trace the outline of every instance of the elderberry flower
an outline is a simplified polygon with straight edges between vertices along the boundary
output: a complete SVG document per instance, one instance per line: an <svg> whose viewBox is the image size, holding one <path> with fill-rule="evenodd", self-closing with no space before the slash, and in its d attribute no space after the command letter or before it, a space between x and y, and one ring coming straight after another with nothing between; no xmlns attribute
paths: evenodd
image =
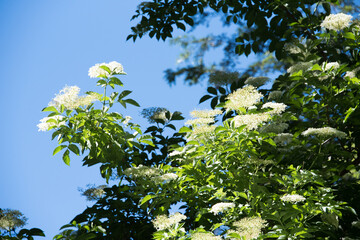
<svg viewBox="0 0 360 240"><path fill-rule="evenodd" d="M125 123L125 125L129 123L130 120L132 120L132 117L130 116L126 116L123 122L124 125Z"/></svg>
<svg viewBox="0 0 360 240"><path fill-rule="evenodd" d="M325 61L322 65L322 69L325 71L328 71L332 69L335 70L339 68L340 67L339 63L335 62L331 62L327 63Z"/></svg>
<svg viewBox="0 0 360 240"><path fill-rule="evenodd" d="M194 240L220 240L223 239L219 236L215 236L214 234L207 232L199 232L191 234L191 239Z"/></svg>
<svg viewBox="0 0 360 240"><path fill-rule="evenodd" d="M333 30L338 31L350 26L350 24L352 17L353 16L341 13L337 13L339 14L331 14L326 17L323 21L320 26L324 28L329 30Z"/></svg>
<svg viewBox="0 0 360 240"><path fill-rule="evenodd" d="M300 195L296 194L287 194L283 196L280 199L285 202L288 202L296 204L297 202L301 202L306 200L306 198Z"/></svg>
<svg viewBox="0 0 360 240"><path fill-rule="evenodd" d="M83 193L81 195L85 196L88 201L95 201L100 199L105 193L105 192L104 188L108 187L106 185L94 186L88 185L88 188L86 190L82 189L78 189Z"/></svg>
<svg viewBox="0 0 360 240"><path fill-rule="evenodd" d="M110 77L112 75L117 75L122 74L122 75L126 74L123 70L123 66L119 63L115 61L108 63L102 63L96 64L92 67L89 69L89 73L88 74L90 78L106 77ZM102 66L109 67L110 73L109 73L104 69L100 67Z"/></svg>
<svg viewBox="0 0 360 240"><path fill-rule="evenodd" d="M26 223L27 219L21 212L17 210L7 209L0 209L0 229L6 230L7 231L11 231L15 229L16 228L23 227Z"/></svg>
<svg viewBox="0 0 360 240"><path fill-rule="evenodd" d="M280 114L284 112L286 107L288 106L282 103L266 102L268 103L265 103L262 107L262 109L267 108L271 108L273 109L269 112L267 113L272 114Z"/></svg>
<svg viewBox="0 0 360 240"><path fill-rule="evenodd" d="M273 91L269 93L268 99L271 100L275 100L279 99L282 95L282 91L276 91L278 90L274 91Z"/></svg>
<svg viewBox="0 0 360 240"><path fill-rule="evenodd" d="M251 239L255 239L259 237L261 233L261 229L265 227L267 222L259 217L246 217L240 220L241 221L234 222L233 226L236 228L236 231L232 230L229 230L228 233L234 232L239 234L240 236L244 237L249 240Z"/></svg>
<svg viewBox="0 0 360 240"><path fill-rule="evenodd" d="M152 177L157 176L160 174L160 170L156 168L152 168L147 166L140 165L136 167L127 168L124 172L124 174L130 177L131 176L136 178L143 177Z"/></svg>
<svg viewBox="0 0 360 240"><path fill-rule="evenodd" d="M225 99L229 100L226 102L224 107L229 111L230 110L237 110L241 108L247 108L254 105L258 103L263 96L260 92L258 92L254 86L250 85L248 85L228 95L229 96Z"/></svg>
<svg viewBox="0 0 360 240"><path fill-rule="evenodd" d="M270 79L267 77L250 77L246 79L245 84L254 86L255 87L259 87L266 84Z"/></svg>
<svg viewBox="0 0 360 240"><path fill-rule="evenodd" d="M267 133L281 133L286 130L289 126L287 123L277 122L273 122L275 123L271 123L264 126L260 129L260 132Z"/></svg>
<svg viewBox="0 0 360 240"><path fill-rule="evenodd" d="M46 131L50 129L50 128L56 126L54 127L58 127L64 125L65 125L65 121L62 121L64 117L60 115L54 115L56 116L42 118L37 126L40 129L37 131Z"/></svg>
<svg viewBox="0 0 360 240"><path fill-rule="evenodd" d="M191 126L199 125L210 124L215 122L214 119L210 118L198 118L196 119L189 120L184 124L187 125L193 125Z"/></svg>
<svg viewBox="0 0 360 240"><path fill-rule="evenodd" d="M224 212L226 210L230 208L234 208L235 206L235 204L234 203L230 203L220 202L222 203L218 203L212 206L210 212L214 213L216 215L220 213L220 212Z"/></svg>
<svg viewBox="0 0 360 240"><path fill-rule="evenodd" d="M332 137L343 138L347 136L347 134L346 133L341 131L334 128L328 127L324 127L322 128L310 128L303 132L302 133L303 136L316 135L320 137Z"/></svg>
<svg viewBox="0 0 360 240"><path fill-rule="evenodd" d="M292 141L293 137L293 135L289 133L281 133L277 135L274 139L275 143L280 145L285 146L285 145L290 143Z"/></svg>
<svg viewBox="0 0 360 240"><path fill-rule="evenodd" d="M287 69L287 71L289 74L293 74L299 72L299 71L303 71L303 72L308 70L312 67L312 63L308 62L299 62Z"/></svg>
<svg viewBox="0 0 360 240"><path fill-rule="evenodd" d="M158 120L167 121L166 113L169 112L168 109L160 107L148 107L150 108L146 108L141 111L141 115L148 120L149 123L156 123Z"/></svg>
<svg viewBox="0 0 360 240"><path fill-rule="evenodd" d="M191 112L190 113L191 116L195 118L212 118L216 116L217 115L223 114L221 113L223 112L219 109L215 109L213 110L195 110Z"/></svg>
<svg viewBox="0 0 360 240"><path fill-rule="evenodd" d="M289 43L287 43L284 45L284 49L287 53L288 52L292 54L296 54L301 53L301 49L297 46L293 44Z"/></svg>
<svg viewBox="0 0 360 240"><path fill-rule="evenodd" d="M91 93L85 96L78 96L79 92L80 92L80 88L76 86L65 86L52 100L48 105L48 106L52 106L59 110L62 104L66 109L75 109L81 106L86 106L97 100L98 100L98 94L94 93Z"/></svg>
<svg viewBox="0 0 360 240"><path fill-rule="evenodd" d="M178 212L168 217L165 215L158 215L152 222L154 226L158 231L161 230L168 229L182 221L186 219L186 216Z"/></svg>
<svg viewBox="0 0 360 240"><path fill-rule="evenodd" d="M178 177L178 175L174 173L168 173L158 176L153 177L152 180L153 180L157 183L169 182L173 180L176 180Z"/></svg>
<svg viewBox="0 0 360 240"><path fill-rule="evenodd" d="M253 114L239 115L234 117L232 121L233 122L235 127L239 127L243 125L246 125L245 129L251 131L249 130L257 129L260 124L269 120L270 119L270 115L266 113L259 113L257 114Z"/></svg>

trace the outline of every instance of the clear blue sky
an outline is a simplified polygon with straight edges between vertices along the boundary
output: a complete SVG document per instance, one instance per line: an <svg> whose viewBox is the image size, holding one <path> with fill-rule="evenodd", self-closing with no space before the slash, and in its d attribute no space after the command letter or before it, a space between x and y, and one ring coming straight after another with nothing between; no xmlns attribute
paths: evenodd
<svg viewBox="0 0 360 240"><path fill-rule="evenodd" d="M128 75L120 78L125 84L125 88L133 91L132 97L139 102L142 108L154 106L165 107L172 111L182 111L186 118L192 109L208 107L196 105L201 96L205 94L206 85L188 87L180 83L170 89L163 77L164 69L176 67L176 58L181 50L166 43L144 38L135 43L125 41L133 23L129 21L140 1L104 0L63 0L59 1L39 0L30 1L22 0L1 0L0 5L0 49L1 87L0 102L1 106L0 175L0 208L18 209L29 218L27 228L38 227L44 230L48 239L52 238L61 226L67 223L77 214L81 213L90 203L85 201L78 191L78 187L84 187L88 184L103 184L97 165L91 168L81 167L80 158L73 160L69 168L61 161L61 155L51 156L57 142L51 142L51 132L38 132L37 125L40 119L47 115L40 110L66 85L78 85L83 93L88 90L96 90L95 80L88 77L88 69L96 63L115 61L122 63ZM133 107L122 113L132 116L142 126L147 124L139 115L140 109Z"/></svg>

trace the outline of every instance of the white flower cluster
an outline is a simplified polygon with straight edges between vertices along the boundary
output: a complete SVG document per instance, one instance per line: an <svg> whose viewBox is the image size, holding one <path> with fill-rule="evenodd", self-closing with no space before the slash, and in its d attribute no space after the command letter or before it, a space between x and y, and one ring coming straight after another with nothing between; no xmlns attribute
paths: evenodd
<svg viewBox="0 0 360 240"><path fill-rule="evenodd" d="M280 122L276 122L265 125L259 130L264 133L278 133L278 134L283 132L290 126L286 123Z"/></svg>
<svg viewBox="0 0 360 240"><path fill-rule="evenodd" d="M197 232L199 233L195 233L191 234L191 239L194 240L220 240L223 239L219 236L215 236L214 234L206 232Z"/></svg>
<svg viewBox="0 0 360 240"><path fill-rule="evenodd" d="M338 69L340 66L338 62L332 62L326 63L325 61L322 65L322 69L325 71L334 70Z"/></svg>
<svg viewBox="0 0 360 240"><path fill-rule="evenodd" d="M7 209L0 209L0 230L11 231L17 228L23 227L26 223L27 219L21 212L17 210Z"/></svg>
<svg viewBox="0 0 360 240"><path fill-rule="evenodd" d="M251 131L249 130L257 129L260 124L269 120L270 119L270 115L266 113L257 113L259 114L254 114L238 115L233 118L232 122L233 122L235 127L239 127L243 125L246 125L245 129Z"/></svg>
<svg viewBox="0 0 360 240"><path fill-rule="evenodd" d="M279 145L284 146L290 143L293 139L293 134L287 133L281 133L277 135L274 139L275 143Z"/></svg>
<svg viewBox="0 0 360 240"><path fill-rule="evenodd" d="M218 70L210 74L209 79L209 83L210 85L221 86L225 86L234 82L238 80L239 78L239 73L237 72L232 72L218 71Z"/></svg>
<svg viewBox="0 0 360 240"><path fill-rule="evenodd" d="M225 103L225 107L228 111L231 110L237 110L241 108L247 108L252 106L258 103L263 96L260 92L257 91L255 87L251 85L248 85L228 95L227 100L229 100Z"/></svg>
<svg viewBox="0 0 360 240"><path fill-rule="evenodd" d="M303 136L316 135L320 137L331 137L344 138L348 135L346 133L341 131L334 128L328 127L325 127L321 128L310 128L303 132L302 133Z"/></svg>
<svg viewBox="0 0 360 240"><path fill-rule="evenodd" d="M124 172L124 174L130 177L131 176L136 178L143 177L152 177L157 176L160 174L160 170L156 168L152 168L147 166L140 165L136 167L127 168Z"/></svg>
<svg viewBox="0 0 360 240"><path fill-rule="evenodd" d="M213 110L194 110L191 112L190 113L191 116L195 118L212 118L223 113L222 112L220 109L215 109Z"/></svg>
<svg viewBox="0 0 360 240"><path fill-rule="evenodd" d="M337 13L339 14L331 14L326 17L323 21L320 26L324 28L329 30L333 30L338 31L350 26L351 21L352 17L353 16L341 13Z"/></svg>
<svg viewBox="0 0 360 240"><path fill-rule="evenodd" d="M287 43L284 45L284 49L287 53L288 52L292 54L296 54L301 53L301 49L297 46L293 44L289 43Z"/></svg>
<svg viewBox="0 0 360 240"><path fill-rule="evenodd" d="M232 233L233 232L237 233L241 236L248 240L253 239L255 239L259 237L261 233L261 229L265 227L267 222L259 217L246 217L240 220L241 221L234 222L233 226L236 228L236 231L232 230L229 230L228 233Z"/></svg>
<svg viewBox="0 0 360 240"><path fill-rule="evenodd" d="M172 226L177 224L183 220L187 219L186 218L186 216L178 212L168 217L165 215L158 215L152 222L155 228L159 231L159 230L163 230L171 228Z"/></svg>
<svg viewBox="0 0 360 240"><path fill-rule="evenodd" d="M157 183L162 183L166 182L165 183L170 181L175 180L178 178L178 175L174 173L168 173L158 176L153 177L152 180L153 180Z"/></svg>
<svg viewBox="0 0 360 240"><path fill-rule="evenodd" d="M246 79L245 84L254 86L255 87L259 87L265 85L270 79L267 77L250 77Z"/></svg>
<svg viewBox="0 0 360 240"><path fill-rule="evenodd" d="M63 121L63 119L64 117L60 115L56 115L51 117L46 117L40 120L40 123L36 126L40 129L37 131L46 131L50 129L48 128L55 127L53 126L58 127L64 125L65 125L65 121Z"/></svg>
<svg viewBox="0 0 360 240"><path fill-rule="evenodd" d="M119 63L115 61L113 61L109 63L102 63L96 64L92 67L89 69L89 73L88 74L90 78L107 77L107 78L111 76L112 75L120 75L118 74L124 75L126 74L123 69L123 66ZM111 73L108 73L105 69L101 68L101 66L105 66L105 67L109 68L109 69Z"/></svg>
<svg viewBox="0 0 360 240"><path fill-rule="evenodd" d="M276 91L278 90L274 91L273 91L269 93L268 99L271 100L275 100L279 99L282 95L282 91Z"/></svg>
<svg viewBox="0 0 360 240"><path fill-rule="evenodd" d="M282 103L269 102L265 103L262 107L262 109L267 108L272 108L272 110L268 112L269 114L274 115L278 115L284 112L287 106L288 105L286 105Z"/></svg>
<svg viewBox="0 0 360 240"><path fill-rule="evenodd" d="M359 73L360 67L359 67L357 68L356 68L351 71L346 72L345 77L344 75L345 78L348 77L351 79L351 78L355 78L357 73L358 71Z"/></svg>
<svg viewBox="0 0 360 240"><path fill-rule="evenodd" d="M191 126L201 125L214 123L216 121L212 118L196 118L198 119L193 119L189 120L184 124L189 125L193 125Z"/></svg>
<svg viewBox="0 0 360 240"><path fill-rule="evenodd" d="M96 93L94 93L84 96L78 96L79 92L80 92L80 88L76 86L65 86L52 100L48 105L53 106L59 110L62 104L66 109L75 109L81 106L86 106L99 99Z"/></svg>
<svg viewBox="0 0 360 240"><path fill-rule="evenodd" d="M198 135L209 134L214 133L216 126L214 125L202 125L195 127L193 130L192 135Z"/></svg>
<svg viewBox="0 0 360 240"><path fill-rule="evenodd" d="M300 70L304 72L305 71L309 70L312 66L312 63L308 62L299 62L287 69L287 71L289 74L293 74L299 72Z"/></svg>
<svg viewBox="0 0 360 240"><path fill-rule="evenodd" d="M230 208L234 208L236 204L232 203L221 202L216 204L211 207L210 212L211 212L216 215L220 213L220 212L224 212L226 210Z"/></svg>
<svg viewBox="0 0 360 240"><path fill-rule="evenodd" d="M296 204L297 202L301 202L306 200L306 198L300 195L296 194L287 194L283 196L280 199L285 202L288 202Z"/></svg>
<svg viewBox="0 0 360 240"><path fill-rule="evenodd" d="M88 201L94 201L100 199L105 193L105 192L104 188L108 187L105 185L101 185L99 186L90 186L85 190L79 190L82 191L82 195L86 197Z"/></svg>

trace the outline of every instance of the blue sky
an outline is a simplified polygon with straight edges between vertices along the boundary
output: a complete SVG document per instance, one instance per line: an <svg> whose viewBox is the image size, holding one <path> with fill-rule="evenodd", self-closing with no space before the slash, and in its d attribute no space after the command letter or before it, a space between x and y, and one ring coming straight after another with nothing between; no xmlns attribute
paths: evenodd
<svg viewBox="0 0 360 240"><path fill-rule="evenodd" d="M32 1L13 0L9 1L0 1L0 44L1 48L0 63L2 75L1 84L1 125L0 190L0 208L18 209L29 218L27 228L38 227L44 230L47 235L46 239L51 239L58 231L59 227L67 223L77 214L83 211L89 203L81 196L77 189L88 184L103 184L98 167L82 168L80 158L74 159L69 167L62 162L61 155L51 156L57 142L51 142L51 133L38 132L37 125L40 119L47 115L40 110L66 85L78 85L83 93L88 90L96 90L96 80L88 77L88 69L96 63L115 61L122 63L128 75L121 78L125 85L125 89L133 91L132 98L136 99L142 107L161 106L173 111L177 110L183 112L186 117L189 111L197 107L198 100L205 92L205 86L188 87L181 84L170 88L163 78L163 71L167 68L176 66L176 58L180 50L168 44L145 38L135 43L125 40L133 24L129 21L139 1L102 0L66 0L58 1L38 0ZM147 124L139 115L140 109L133 107L124 112L121 108L117 110L131 116L143 126Z"/></svg>
<svg viewBox="0 0 360 240"><path fill-rule="evenodd" d="M139 102L142 108L130 107L125 112L121 107L115 110L132 117L144 127L148 124L139 115L140 109L154 106L165 107L172 111L182 111L185 117L189 117L189 111L198 108L205 108L209 105L198 106L199 98L205 94L206 85L186 86L180 82L174 87L169 87L163 78L165 69L176 67L176 60L181 48L146 38L139 40L135 43L124 41L134 23L129 23L139 1L103 0L66 0L58 1L38 0L32 1L18 0L0 1L0 27L1 31L0 42L1 49L0 64L2 75L0 93L1 112L0 124L2 136L0 142L1 149L0 162L0 208L18 209L29 218L27 228L38 227L44 230L47 236L45 239L51 239L62 225L66 224L77 214L81 213L90 203L85 201L78 191L78 187L84 187L88 184L103 184L97 165L91 168L81 167L81 158L73 158L70 168L61 161L61 155L52 156L52 151L58 145L51 141L51 132L38 132L37 125L40 119L47 115L40 110L66 85L77 85L84 92L89 90L96 91L95 80L88 77L88 68L97 63L115 61L122 63L128 75L121 78L125 85L125 89L133 91L131 97Z"/></svg>

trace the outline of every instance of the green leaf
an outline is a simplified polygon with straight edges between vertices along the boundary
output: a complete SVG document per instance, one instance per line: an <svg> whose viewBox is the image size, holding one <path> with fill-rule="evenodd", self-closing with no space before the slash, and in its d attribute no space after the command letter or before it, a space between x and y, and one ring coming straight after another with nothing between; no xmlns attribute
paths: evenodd
<svg viewBox="0 0 360 240"><path fill-rule="evenodd" d="M322 71L322 68L317 64L313 65L313 66L311 70L314 71L319 70L317 71Z"/></svg>
<svg viewBox="0 0 360 240"><path fill-rule="evenodd" d="M131 92L132 94L132 91L126 90L124 90L119 96L118 101L119 101L130 94Z"/></svg>
<svg viewBox="0 0 360 240"><path fill-rule="evenodd" d="M343 123L345 123L352 113L357 109L358 105L357 106L353 108L354 107L349 108L345 113L346 115L344 121L343 119Z"/></svg>
<svg viewBox="0 0 360 240"><path fill-rule="evenodd" d="M142 205L148 201L155 197L155 195L148 195L144 197L141 201L140 205Z"/></svg>
<svg viewBox="0 0 360 240"><path fill-rule="evenodd" d="M57 112L58 114L58 110L53 106L50 106L45 108L41 111L45 112L48 111Z"/></svg>
<svg viewBox="0 0 360 240"><path fill-rule="evenodd" d="M140 106L135 100L131 99L125 99L127 100L122 100L125 102L135 106L140 107Z"/></svg>
<svg viewBox="0 0 360 240"><path fill-rule="evenodd" d="M199 103L201 103L213 97L209 95L205 95L202 97L201 98L199 101Z"/></svg>
<svg viewBox="0 0 360 240"><path fill-rule="evenodd" d="M185 126L183 127L181 127L179 131L179 133L182 133L191 132L193 131L189 128Z"/></svg>
<svg viewBox="0 0 360 240"><path fill-rule="evenodd" d="M31 228L30 230L30 234L33 236L44 236L45 238L45 235L43 231L41 229L37 228Z"/></svg>
<svg viewBox="0 0 360 240"><path fill-rule="evenodd" d="M348 39L355 40L355 35L351 32L346 32L342 34L344 35L343 36Z"/></svg>
<svg viewBox="0 0 360 240"><path fill-rule="evenodd" d="M77 155L79 155L80 152L78 147L76 145L72 144L71 143L68 147L71 151Z"/></svg>
<svg viewBox="0 0 360 240"><path fill-rule="evenodd" d="M154 143L150 140L144 139L140 139L139 141L141 142L149 145L155 147Z"/></svg>
<svg viewBox="0 0 360 240"><path fill-rule="evenodd" d="M63 160L66 165L70 166L70 157L69 156L70 152L68 149L64 152L63 156Z"/></svg>
<svg viewBox="0 0 360 240"><path fill-rule="evenodd" d="M67 147L66 145L61 145L57 147L56 147L53 152L53 156L59 152L63 149Z"/></svg>
<svg viewBox="0 0 360 240"><path fill-rule="evenodd" d="M212 87L208 87L207 90L208 92L212 94L217 95L217 90L216 89Z"/></svg>

